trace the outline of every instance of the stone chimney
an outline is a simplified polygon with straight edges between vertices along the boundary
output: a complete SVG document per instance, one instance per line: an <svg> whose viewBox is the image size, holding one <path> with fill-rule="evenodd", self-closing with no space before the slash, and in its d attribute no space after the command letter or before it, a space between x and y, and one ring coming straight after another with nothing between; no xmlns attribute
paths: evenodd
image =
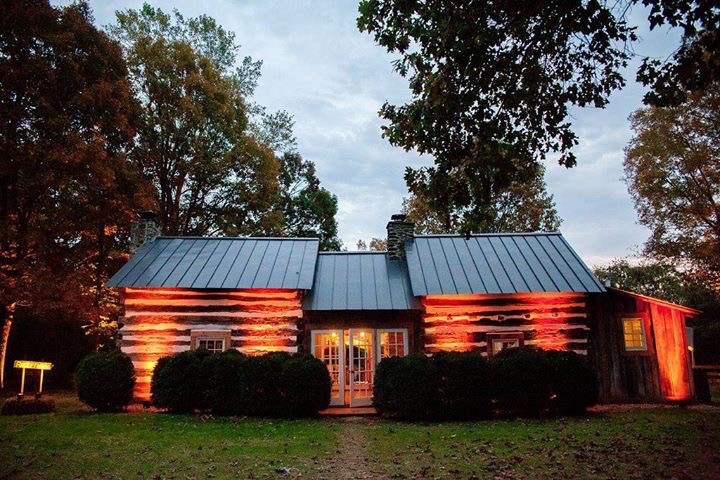
<svg viewBox="0 0 720 480"><path fill-rule="evenodd" d="M137 221L131 226L131 244L130 249L132 254L146 243L152 241L161 234L161 229L154 212L150 211L140 211Z"/></svg>
<svg viewBox="0 0 720 480"><path fill-rule="evenodd" d="M403 214L396 214L391 216L391 220L387 225L387 248L390 260L397 260L405 257L405 242L414 238L414 223L406 221L407 216Z"/></svg>

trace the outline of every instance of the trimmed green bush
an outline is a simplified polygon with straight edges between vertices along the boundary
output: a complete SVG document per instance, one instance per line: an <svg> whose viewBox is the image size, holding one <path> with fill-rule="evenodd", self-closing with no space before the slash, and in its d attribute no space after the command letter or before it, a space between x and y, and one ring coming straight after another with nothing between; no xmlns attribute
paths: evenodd
<svg viewBox="0 0 720 480"><path fill-rule="evenodd" d="M552 400L552 408L562 414L572 415L580 414L586 411L587 407L594 405L597 401L599 393L599 386L596 372L590 365L586 358L571 351L547 351L545 353L551 367L551 387L553 395Z"/></svg>
<svg viewBox="0 0 720 480"><path fill-rule="evenodd" d="M248 395L249 387L246 369L249 359L235 350L228 351L207 356L202 362L201 368L202 372L204 399L203 407L209 409L214 415L244 415L248 408Z"/></svg>
<svg viewBox="0 0 720 480"><path fill-rule="evenodd" d="M33 398L35 397L23 398L18 401L17 397L7 398L0 410L0 415L18 415L41 414L53 412L55 409L55 402L53 398L49 397Z"/></svg>
<svg viewBox="0 0 720 480"><path fill-rule="evenodd" d="M378 412L385 415L409 420L426 419L432 419L437 417L440 404L438 397L439 391L439 373L433 361L429 358L422 354L415 354L404 357L383 359L378 365L375 375L373 403Z"/></svg>
<svg viewBox="0 0 720 480"><path fill-rule="evenodd" d="M530 347L504 349L490 360L494 396L498 403L499 408L506 413L524 415L537 415L548 409L551 393L551 384L553 377L549 360L546 352Z"/></svg>
<svg viewBox="0 0 720 480"><path fill-rule="evenodd" d="M122 410L130 403L135 383L135 373L131 358L118 350L109 352L99 352L90 354L81 360L76 368L75 377L78 395L80 400L96 410L105 412Z"/></svg>
<svg viewBox="0 0 720 480"><path fill-rule="evenodd" d="M296 355L284 362L280 380L280 386L283 398L282 414L285 416L300 417L316 415L319 411L329 406L331 391L331 379L327 368L323 362L310 355Z"/></svg>
<svg viewBox="0 0 720 480"><path fill-rule="evenodd" d="M290 355L283 353L269 353L260 356L250 357L246 367L246 373L248 381L248 402L247 415L254 416L283 416L283 402L281 390L281 377L284 365L290 358Z"/></svg>
<svg viewBox="0 0 720 480"><path fill-rule="evenodd" d="M165 408L172 412L179 413L189 413L203 406L205 397L203 389L204 383L202 376L201 359L207 357L207 352L197 351L185 351L159 360L153 372L151 383L151 395L153 404L160 408Z"/></svg>
<svg viewBox="0 0 720 480"><path fill-rule="evenodd" d="M443 352L433 355L432 360L438 370L439 378L439 390L440 414L442 418L457 420L475 419L488 416L491 412L491 390L489 370L487 360L478 352Z"/></svg>

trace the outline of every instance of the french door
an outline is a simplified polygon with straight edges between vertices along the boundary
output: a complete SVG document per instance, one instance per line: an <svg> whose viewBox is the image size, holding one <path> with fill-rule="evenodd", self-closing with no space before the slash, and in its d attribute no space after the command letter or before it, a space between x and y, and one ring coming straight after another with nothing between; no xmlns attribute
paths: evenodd
<svg viewBox="0 0 720 480"><path fill-rule="evenodd" d="M314 356L322 361L328 369L332 382L330 406L340 406L345 405L345 361L343 334L343 330L315 330L312 334L312 352Z"/></svg>
<svg viewBox="0 0 720 480"><path fill-rule="evenodd" d="M373 344L374 330L360 329L350 329L348 333L348 346L349 368L348 372L349 380L349 407L368 406L372 404L372 394L374 367L375 365Z"/></svg>
<svg viewBox="0 0 720 480"><path fill-rule="evenodd" d="M388 329L380 330L360 328L353 328L346 330L313 330L311 334L311 347L313 355L320 359L327 366L332 382L330 406L348 406L353 407L368 406L372 404L374 373L376 364L383 358L391 356L403 356L408 354L407 329Z"/></svg>

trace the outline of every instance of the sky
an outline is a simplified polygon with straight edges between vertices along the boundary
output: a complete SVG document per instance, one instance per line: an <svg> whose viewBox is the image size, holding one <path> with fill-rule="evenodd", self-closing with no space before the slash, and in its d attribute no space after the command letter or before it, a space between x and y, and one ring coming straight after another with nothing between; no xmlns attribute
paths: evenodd
<svg viewBox="0 0 720 480"><path fill-rule="evenodd" d="M298 149L305 159L315 161L321 183L338 197L339 235L348 250L354 250L358 239L384 238L386 224L392 214L400 212L403 197L408 195L403 176L406 166L431 165L432 159L391 146L381 135L382 120L376 114L385 101L398 105L410 99L407 81L393 70L392 61L396 58L374 43L370 35L359 32L356 26L357 2L345 0L208 0L200 2L195 0L155 1L150 3L167 11L177 8L186 18L206 13L236 35L241 57L247 55L263 61L262 75L254 100L272 110L286 110L294 116ZM606 264L614 258L636 254L648 236L648 230L638 224L632 200L622 179L623 149L631 137L628 116L642 105L643 88L634 82L635 62L624 75L629 84L621 92L613 94L606 109L573 109L571 121L580 141L575 149L579 164L570 170L560 166L552 158L547 161L547 190L554 195L558 212L563 221L560 231L590 266ZM648 33L642 11L635 11L630 22L641 26L638 32L642 40L634 49L638 55L666 57L678 43L677 33L665 30ZM90 1L97 25L104 26L113 23L115 10L141 7L142 1Z"/></svg>

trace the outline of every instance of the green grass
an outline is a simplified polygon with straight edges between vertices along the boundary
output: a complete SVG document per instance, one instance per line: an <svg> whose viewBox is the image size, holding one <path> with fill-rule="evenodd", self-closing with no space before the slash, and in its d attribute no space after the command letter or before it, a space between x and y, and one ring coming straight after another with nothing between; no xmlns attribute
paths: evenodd
<svg viewBox="0 0 720 480"><path fill-rule="evenodd" d="M308 472L320 458L330 454L335 441L336 426L328 422L313 420L216 419L205 417L146 413L94 414L84 410L70 395L55 396L59 410L54 414L9 417L0 415L0 478L187 478L274 477L277 471Z"/></svg>
<svg viewBox="0 0 720 480"><path fill-rule="evenodd" d="M383 472L389 475L395 470L395 478L535 478L542 479L587 478L630 479L637 478L720 479L720 410L703 407L689 410L676 407L630 407L626 410L599 412L580 418L540 419L533 420L523 419L469 423L442 423L423 426L381 422L367 431L372 447L371 454L388 466Z"/></svg>
<svg viewBox="0 0 720 480"><path fill-rule="evenodd" d="M154 413L92 414L69 394L55 395L59 410L53 414L18 417L0 416L0 478L278 478L282 477L337 478L342 471L350 477L381 478L567 478L644 479L648 478L705 479L720 478L720 409L716 407L629 407L604 409L583 418L532 420L525 419L458 423L416 424L372 419L315 419L301 420L223 419L199 416L180 416Z"/></svg>

